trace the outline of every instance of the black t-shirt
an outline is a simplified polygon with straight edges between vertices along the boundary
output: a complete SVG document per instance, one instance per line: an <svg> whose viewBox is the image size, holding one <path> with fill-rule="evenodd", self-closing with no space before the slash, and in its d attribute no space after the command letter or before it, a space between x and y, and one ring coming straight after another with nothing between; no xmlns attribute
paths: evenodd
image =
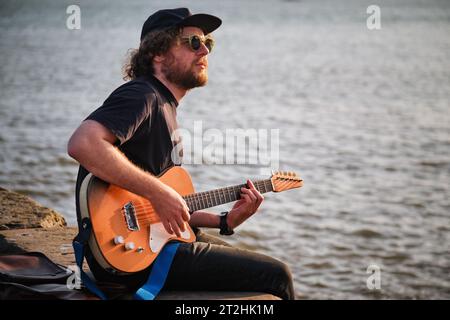
<svg viewBox="0 0 450 320"><path fill-rule="evenodd" d="M85 120L95 120L107 128L117 137L116 146L133 163L144 170L156 175L160 174L171 166L181 164L182 150L181 141L177 133L176 109L178 104L171 92L154 76L148 76L135 79L124 84L118 88L104 101L103 105L90 114ZM83 180L89 172L81 165L79 168L76 186L76 196L77 216L79 221L80 215L78 203L80 186Z"/></svg>

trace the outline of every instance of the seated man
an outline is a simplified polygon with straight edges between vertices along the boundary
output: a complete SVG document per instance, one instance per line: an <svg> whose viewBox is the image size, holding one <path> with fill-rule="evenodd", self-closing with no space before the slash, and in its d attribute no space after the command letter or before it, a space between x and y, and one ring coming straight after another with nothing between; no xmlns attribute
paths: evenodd
<svg viewBox="0 0 450 320"><path fill-rule="evenodd" d="M76 189L78 222L80 221L79 194L81 183L89 172L99 178L150 200L167 232L178 235L185 230L185 223L189 223L196 233L197 239L194 243L184 243L180 244L171 266L164 288L177 290L254 291L270 293L284 299L295 299L291 273L285 264L273 258L254 252L233 247L219 239L201 232L198 227L220 228L222 219L222 233L229 233L255 213L263 200L262 196L250 181L246 182L250 188L241 188L241 198L224 217L205 211L190 212L184 200L176 191L155 178L171 166L180 165L179 159L173 159L172 150L180 141L171 138L177 128L176 113L179 102L190 89L206 85L207 80L208 56L213 47L213 40L209 34L221 25L221 20L214 16L203 14L192 15L187 8L159 10L150 16L143 26L139 50L135 50L125 68L126 76L130 81L117 88L98 109L91 113L72 135L68 144L68 154L80 163ZM129 275L115 275L102 268L88 249L86 258L93 273L97 280L122 283L134 291L146 281L151 268Z"/></svg>

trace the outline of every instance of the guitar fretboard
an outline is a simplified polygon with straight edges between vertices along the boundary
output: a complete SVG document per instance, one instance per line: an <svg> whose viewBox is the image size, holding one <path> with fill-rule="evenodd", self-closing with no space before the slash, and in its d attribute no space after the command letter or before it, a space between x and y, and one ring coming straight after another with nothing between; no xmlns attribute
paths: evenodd
<svg viewBox="0 0 450 320"><path fill-rule="evenodd" d="M238 185L197 193L191 194L183 196L191 212L200 210L239 200L242 197L240 196L242 187L247 187L245 183L240 185ZM256 189L261 193L265 193L273 191L273 187L272 183L270 179L263 180L253 181Z"/></svg>

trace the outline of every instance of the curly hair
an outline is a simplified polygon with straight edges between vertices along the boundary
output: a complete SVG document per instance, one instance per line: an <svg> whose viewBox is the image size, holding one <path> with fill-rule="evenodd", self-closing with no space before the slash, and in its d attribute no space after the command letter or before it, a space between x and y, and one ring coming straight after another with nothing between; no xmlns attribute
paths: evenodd
<svg viewBox="0 0 450 320"><path fill-rule="evenodd" d="M182 29L178 27L170 28L162 30L153 31L147 34L141 42L138 49L130 49L127 54L128 58L123 67L123 80L132 80L138 77L148 75L154 73L153 62L154 56L166 53L170 48L182 31Z"/></svg>

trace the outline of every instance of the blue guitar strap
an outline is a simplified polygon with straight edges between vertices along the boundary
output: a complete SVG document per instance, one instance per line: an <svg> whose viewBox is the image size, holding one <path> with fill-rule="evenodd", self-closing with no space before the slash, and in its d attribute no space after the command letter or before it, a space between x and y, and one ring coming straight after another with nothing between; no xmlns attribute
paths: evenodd
<svg viewBox="0 0 450 320"><path fill-rule="evenodd" d="M76 262L80 273L81 280L85 287L91 292L103 300L107 300L105 295L98 287L95 283L83 270L83 264L85 253L85 248L87 245L90 236L91 226L90 219L86 218L83 218L80 226L78 235L74 239L72 245L73 245Z"/></svg>
<svg viewBox="0 0 450 320"><path fill-rule="evenodd" d="M158 256L154 262L149 277L144 285L136 291L133 297L136 300L154 300L164 285L174 257L180 243L178 242L172 242L165 245L161 250ZM77 265L80 271L80 277L85 287L91 292L103 300L107 300L106 295L102 292L91 278L84 272L82 268L84 257L84 250L89 238L91 230L91 224L89 218L83 218L79 232L73 241L73 246Z"/></svg>
<svg viewBox="0 0 450 320"><path fill-rule="evenodd" d="M140 288L137 291L134 295L134 300L154 300L164 285L172 262L180 243L178 242L171 242L164 246L154 262L152 269L146 283Z"/></svg>

